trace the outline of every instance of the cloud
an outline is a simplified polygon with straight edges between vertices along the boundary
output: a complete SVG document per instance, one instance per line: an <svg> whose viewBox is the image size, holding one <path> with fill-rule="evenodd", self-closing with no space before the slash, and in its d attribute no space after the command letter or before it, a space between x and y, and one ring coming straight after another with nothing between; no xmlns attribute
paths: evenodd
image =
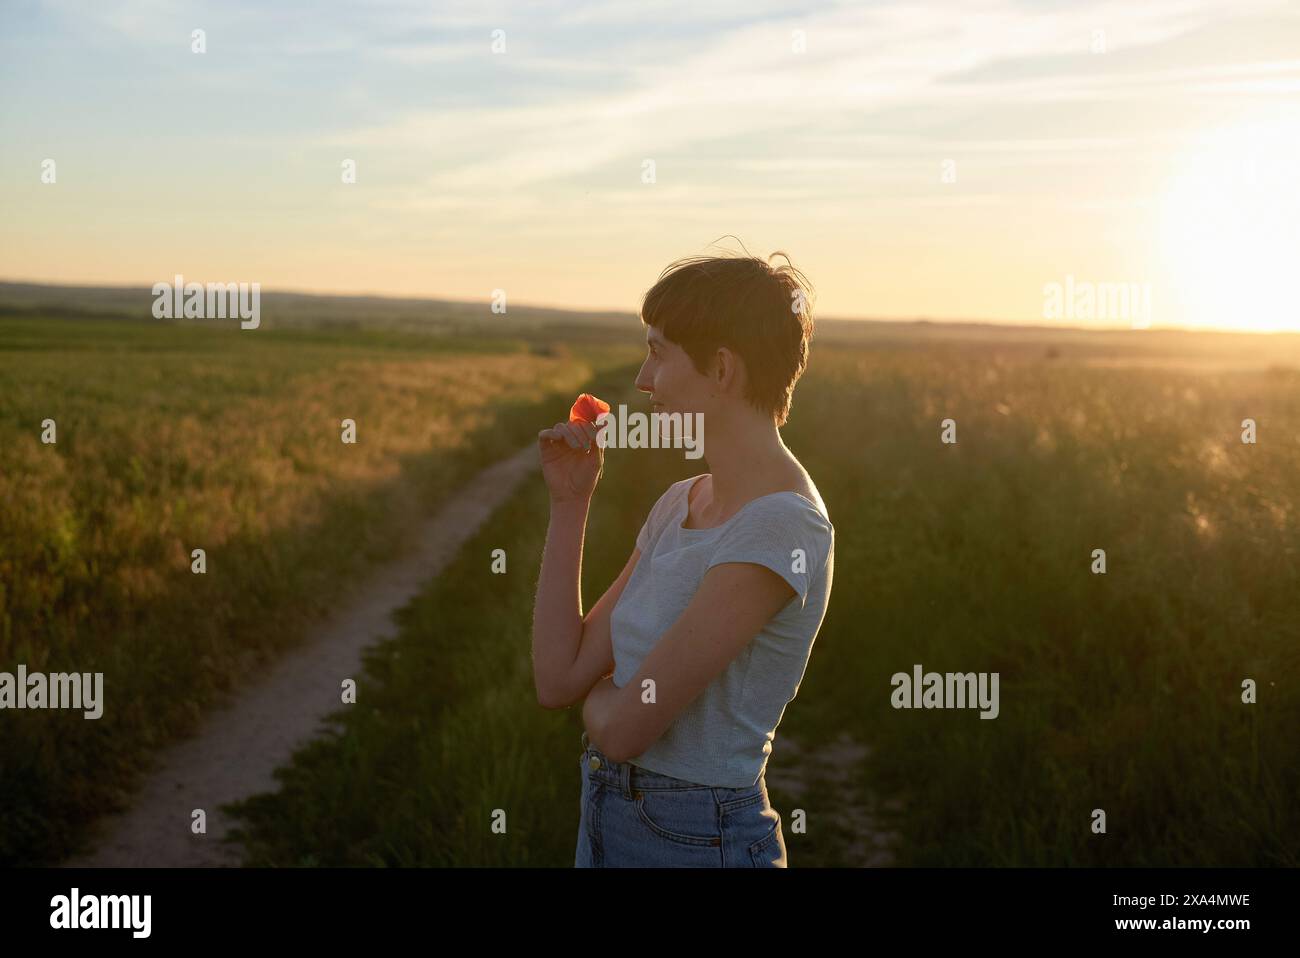
<svg viewBox="0 0 1300 958"><path fill-rule="evenodd" d="M321 145L361 143L378 150L412 151L435 169L414 185L414 192L482 194L486 201L547 182L569 181L623 163L630 183L639 173L641 159L654 158L664 173L683 155L707 156L745 138L762 143L761 152L735 155L736 164L753 173L762 169L759 157L798 151L801 133L811 126L864 130L874 118L907 108L958 115L1009 103L1074 102L1178 93L1194 79L1219 76L1214 65L1118 76L1083 73L998 79L997 65L1028 56L1063 61L1087 53L1093 30L1105 24L1110 52L1164 42L1212 22L1222 8L1199 0L1169 0L1136 6L1120 3L1068 6L1039 16L1008 0L979 3L898 3L833 6L801 15L769 7L772 18L684 36L623 61L608 86L600 83L600 67L578 57L565 68L593 75L587 91L518 105L485 97L468 107L412 110L393 120L318 137ZM548 66L567 62L560 57L493 57L483 46L482 62L508 75L535 73L536 83L546 84ZM632 4L583 6L569 16L572 24L628 22L637 14ZM824 142L806 159L810 168L851 170L856 160ZM1053 148L1049 140L1029 137L1013 153ZM618 45L590 49L598 64L620 54ZM947 136L927 146L916 136L917 156L929 156ZM803 30L807 52L792 50L793 30ZM1074 149L1078 142L1071 137L1056 148ZM532 37L533 51L544 46Z"/></svg>

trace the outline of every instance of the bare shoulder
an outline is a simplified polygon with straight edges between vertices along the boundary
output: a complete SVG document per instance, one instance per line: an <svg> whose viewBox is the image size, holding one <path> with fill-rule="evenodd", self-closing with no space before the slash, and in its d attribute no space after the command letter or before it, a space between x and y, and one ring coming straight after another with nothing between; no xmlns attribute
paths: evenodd
<svg viewBox="0 0 1300 958"><path fill-rule="evenodd" d="M793 492L814 503L825 516L829 517L829 513L812 478L797 460L792 460L789 469L783 479L783 487L780 491L788 491Z"/></svg>

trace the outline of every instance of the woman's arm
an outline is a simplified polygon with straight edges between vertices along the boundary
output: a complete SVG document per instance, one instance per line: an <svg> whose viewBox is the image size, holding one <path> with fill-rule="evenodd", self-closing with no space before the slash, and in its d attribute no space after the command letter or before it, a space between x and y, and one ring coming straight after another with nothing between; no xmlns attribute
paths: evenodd
<svg viewBox="0 0 1300 958"><path fill-rule="evenodd" d="M532 641L535 683L539 702L544 708L566 708L581 700L600 678L613 672L614 665L610 624L610 616L639 560L640 550L635 548L621 573L584 618L581 607L581 555L589 502L553 503L535 603Z"/></svg>
<svg viewBox="0 0 1300 958"><path fill-rule="evenodd" d="M590 740L612 761L626 762L649 748L796 593L789 583L769 569L757 564L728 562L708 569L692 601L646 656L636 674L621 688L608 679L598 680L584 704L583 717Z"/></svg>
<svg viewBox="0 0 1300 958"><path fill-rule="evenodd" d="M550 520L535 601L532 642L535 684L539 703L548 708L565 707L570 694L571 674L583 638L580 585L581 552L589 504L603 465L603 450L593 441L597 429L590 423L561 422L539 432L539 453L544 479L551 495Z"/></svg>
<svg viewBox="0 0 1300 958"><path fill-rule="evenodd" d="M639 548L635 548L619 576L585 617L581 605L581 555L591 497L603 466L603 449L596 441L597 427L590 422L560 423L539 432L539 450L544 476L551 494L550 518L535 601L532 642L535 685L539 703L546 708L566 708L583 699L598 680L614 671L610 617L640 558Z"/></svg>
<svg viewBox="0 0 1300 958"><path fill-rule="evenodd" d="M550 517L535 600L532 637L534 677L539 703L546 708L567 707L570 685L570 674L582 640L583 628L580 585L582 549L590 501L585 499L551 503Z"/></svg>

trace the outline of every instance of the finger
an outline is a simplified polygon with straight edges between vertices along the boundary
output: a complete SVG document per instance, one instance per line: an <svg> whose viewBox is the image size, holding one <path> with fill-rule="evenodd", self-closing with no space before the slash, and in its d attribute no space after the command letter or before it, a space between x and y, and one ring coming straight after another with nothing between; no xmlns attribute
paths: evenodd
<svg viewBox="0 0 1300 958"><path fill-rule="evenodd" d="M556 427L562 430L567 441L572 448L577 449L581 447L581 442L573 425L569 423L564 423Z"/></svg>

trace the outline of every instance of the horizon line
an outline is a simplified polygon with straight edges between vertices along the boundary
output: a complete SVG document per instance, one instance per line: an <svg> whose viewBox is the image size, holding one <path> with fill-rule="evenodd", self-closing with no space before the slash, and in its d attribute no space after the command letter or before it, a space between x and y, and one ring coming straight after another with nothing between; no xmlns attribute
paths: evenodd
<svg viewBox="0 0 1300 958"><path fill-rule="evenodd" d="M895 325L914 325L918 324L1005 327L1062 332L1166 332L1236 334L1241 335L1300 336L1300 330L1252 329L1225 327L1166 325L1155 324L1144 327L1120 325L1070 326L1042 320L987 319L940 317L884 317L827 315L814 317L814 322L845 323L881 323ZM264 291L274 295L298 296L333 300L368 299L416 303L427 302L466 306L481 305L490 301L452 299L429 295L419 296L405 296L371 292L328 292L272 287ZM133 291L152 290L153 283L139 284L72 283L0 277L0 286L37 286L52 289ZM579 307L530 302L515 304L518 308L593 315L623 315L639 319L638 311L616 307Z"/></svg>

